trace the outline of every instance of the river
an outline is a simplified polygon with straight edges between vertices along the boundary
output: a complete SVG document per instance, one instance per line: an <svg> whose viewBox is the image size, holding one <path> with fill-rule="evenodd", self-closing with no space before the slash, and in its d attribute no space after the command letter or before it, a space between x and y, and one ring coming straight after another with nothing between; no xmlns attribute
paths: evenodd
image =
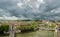
<svg viewBox="0 0 60 37"><path fill-rule="evenodd" d="M55 36L54 33L56 32L52 31L44 31L38 30L40 31L29 32L17 34L15 34L15 37L54 37ZM0 37L10 37L7 35L0 35Z"/></svg>

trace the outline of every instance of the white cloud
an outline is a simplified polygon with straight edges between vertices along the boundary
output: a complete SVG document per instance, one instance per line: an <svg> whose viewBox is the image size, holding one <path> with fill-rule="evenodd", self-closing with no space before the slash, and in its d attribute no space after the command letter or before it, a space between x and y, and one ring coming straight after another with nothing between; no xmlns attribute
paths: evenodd
<svg viewBox="0 0 60 37"><path fill-rule="evenodd" d="M36 0L40 3L41 1L41 3L45 3L44 0Z"/></svg>
<svg viewBox="0 0 60 37"><path fill-rule="evenodd" d="M17 4L18 7L23 8L23 6L24 4L20 2L20 3Z"/></svg>
<svg viewBox="0 0 60 37"><path fill-rule="evenodd" d="M50 12L53 14L55 14L60 13L60 8L56 8L58 9L54 9Z"/></svg>
<svg viewBox="0 0 60 37"><path fill-rule="evenodd" d="M25 7L27 5L31 7L32 8L39 8L41 4L41 3L45 2L42 0L22 0L25 2L21 2L21 0L18 4L17 2L17 6L21 7Z"/></svg>
<svg viewBox="0 0 60 37"><path fill-rule="evenodd" d="M4 16L2 17L0 17L1 20L18 20L18 18L14 16L10 17Z"/></svg>
<svg viewBox="0 0 60 37"><path fill-rule="evenodd" d="M0 9L0 16L5 16L3 15L7 16L10 16L10 12L9 11L4 9Z"/></svg>

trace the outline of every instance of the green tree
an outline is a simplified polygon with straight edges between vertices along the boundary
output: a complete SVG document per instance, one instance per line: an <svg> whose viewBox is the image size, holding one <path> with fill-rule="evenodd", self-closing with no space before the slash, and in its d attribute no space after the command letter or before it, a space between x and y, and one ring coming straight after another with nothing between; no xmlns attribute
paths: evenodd
<svg viewBox="0 0 60 37"><path fill-rule="evenodd" d="M9 25L5 24L1 24L0 29L0 33L2 33L3 35L4 31L6 32L9 31Z"/></svg>

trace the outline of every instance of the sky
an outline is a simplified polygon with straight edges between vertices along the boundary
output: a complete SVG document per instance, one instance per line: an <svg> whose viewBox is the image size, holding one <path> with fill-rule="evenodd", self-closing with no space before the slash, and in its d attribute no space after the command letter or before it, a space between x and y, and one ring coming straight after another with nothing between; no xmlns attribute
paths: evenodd
<svg viewBox="0 0 60 37"><path fill-rule="evenodd" d="M32 19L41 20L39 19L50 20L60 20L60 0L0 0L0 19L3 20L18 20L19 18L19 20Z"/></svg>

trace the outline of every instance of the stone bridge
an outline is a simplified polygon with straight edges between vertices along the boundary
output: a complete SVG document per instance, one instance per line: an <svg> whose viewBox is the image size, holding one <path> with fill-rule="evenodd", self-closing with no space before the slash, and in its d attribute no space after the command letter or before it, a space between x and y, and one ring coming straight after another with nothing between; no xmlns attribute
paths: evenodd
<svg viewBox="0 0 60 37"><path fill-rule="evenodd" d="M60 23L56 23L56 29L55 27L56 37L60 37Z"/></svg>

